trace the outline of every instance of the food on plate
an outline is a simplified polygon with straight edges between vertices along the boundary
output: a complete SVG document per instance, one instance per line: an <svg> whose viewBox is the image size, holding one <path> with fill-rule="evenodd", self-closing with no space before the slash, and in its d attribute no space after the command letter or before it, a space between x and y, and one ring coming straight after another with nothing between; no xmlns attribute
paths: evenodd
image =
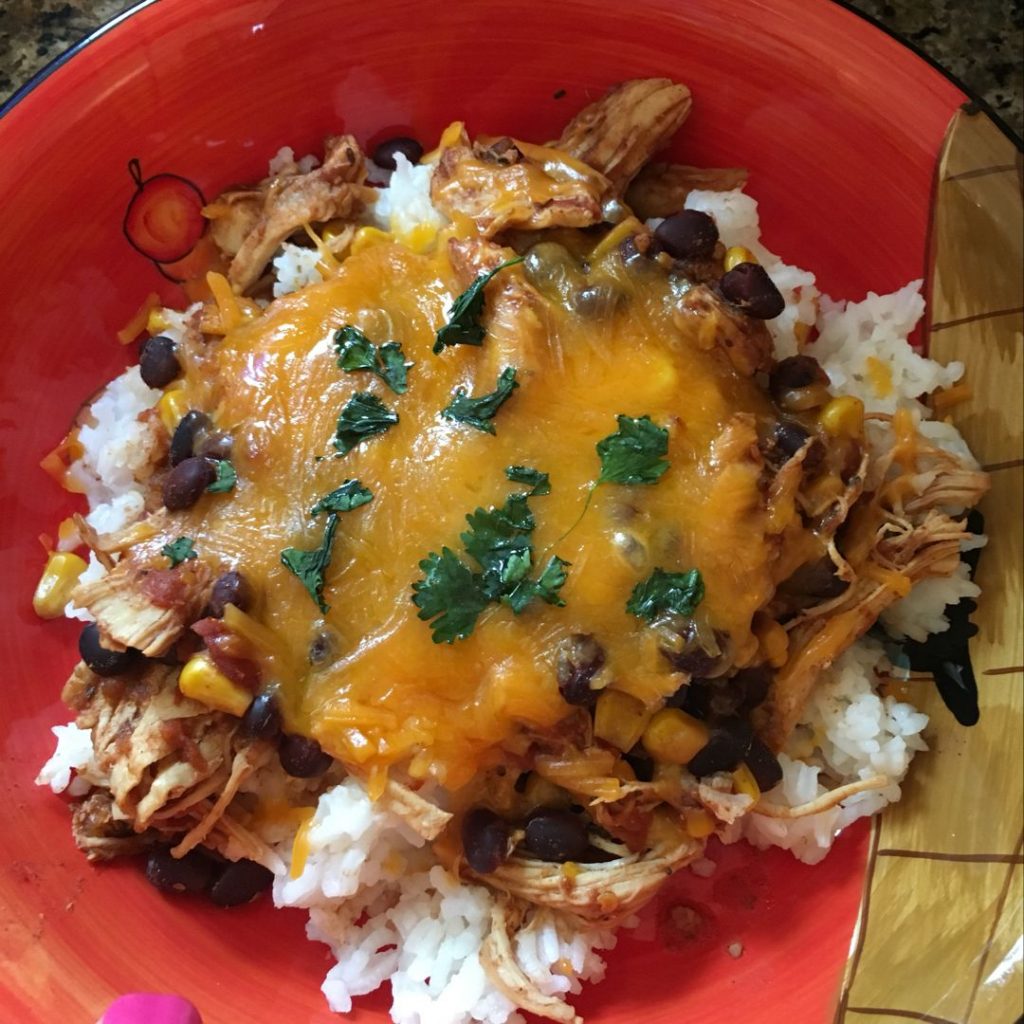
<svg viewBox="0 0 1024 1024"><path fill-rule="evenodd" d="M276 904L309 908L309 936L330 946L335 960L322 989L336 1011L390 979L394 1020L508 1021L521 1009L563 1022L579 1019L564 999L603 974L602 951L673 873L703 859L708 838L785 846L806 861L821 859L841 827L894 801L928 719L883 686L895 671L872 627L917 640L948 627L944 607L977 594L960 553L983 542L964 523L988 482L952 425L932 417L921 398L956 383L964 368L927 361L906 342L923 309L917 281L893 294L840 304L819 295L812 274L787 265L763 246L745 172L651 162L689 115L690 91L663 78L624 82L575 116L556 141L540 144L449 127L431 153L409 137L385 141L368 158L351 135L327 138L322 161L281 150L262 182L226 191L204 210L220 254L201 299L184 310L154 309L139 360L92 400L46 465L90 505L61 526L35 597L39 614L82 619L80 658L62 693L76 721L54 729L59 745L39 780L70 794L74 840L91 860L143 852L152 885L235 906L270 888Z"/></svg>

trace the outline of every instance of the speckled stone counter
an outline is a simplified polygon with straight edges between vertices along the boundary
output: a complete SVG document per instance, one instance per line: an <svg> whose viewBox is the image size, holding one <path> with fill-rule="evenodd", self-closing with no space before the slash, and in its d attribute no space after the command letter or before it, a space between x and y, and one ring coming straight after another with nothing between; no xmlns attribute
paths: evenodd
<svg viewBox="0 0 1024 1024"><path fill-rule="evenodd" d="M853 0L854 6L913 43L987 102L1019 136L1024 132L1024 0L978 0L969 4L956 0ZM131 5L120 0L0 0L0 103L42 66L101 24Z"/></svg>

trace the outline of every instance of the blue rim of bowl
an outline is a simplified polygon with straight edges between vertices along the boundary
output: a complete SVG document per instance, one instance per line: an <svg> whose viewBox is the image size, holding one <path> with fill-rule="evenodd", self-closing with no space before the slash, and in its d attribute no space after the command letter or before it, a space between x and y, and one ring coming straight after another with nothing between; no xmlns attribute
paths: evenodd
<svg viewBox="0 0 1024 1024"><path fill-rule="evenodd" d="M942 75L959 89L969 99L965 107L972 112L976 110L985 113L1019 151L1024 152L1024 141L984 99L912 41L902 36L882 23L875 17L854 7L848 0L830 0L836 5L864 20L897 42ZM71 46L39 70L0 105L0 120L63 65L94 42L141 11L157 4L161 0L142 0L94 29L84 38Z"/></svg>

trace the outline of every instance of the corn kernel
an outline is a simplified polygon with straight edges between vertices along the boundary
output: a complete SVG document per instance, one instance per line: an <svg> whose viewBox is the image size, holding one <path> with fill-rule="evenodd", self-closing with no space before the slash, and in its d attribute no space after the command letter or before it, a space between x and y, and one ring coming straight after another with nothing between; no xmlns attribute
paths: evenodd
<svg viewBox="0 0 1024 1024"><path fill-rule="evenodd" d="M252 694L247 690L224 675L215 665L207 653L199 653L190 658L181 670L178 682L179 689L184 695L209 707L240 717L245 713L252 699Z"/></svg>
<svg viewBox="0 0 1024 1024"><path fill-rule="evenodd" d="M155 308L150 311L147 318L146 327L147 332L151 335L158 335L169 327L170 323L163 308Z"/></svg>
<svg viewBox="0 0 1024 1024"><path fill-rule="evenodd" d="M594 735L624 752L629 751L640 738L650 717L650 712L641 701L619 690L605 689L598 698L595 710Z"/></svg>
<svg viewBox="0 0 1024 1024"><path fill-rule="evenodd" d="M735 792L750 796L756 803L760 798L761 794L759 786L749 768L745 763L741 763L732 773Z"/></svg>
<svg viewBox="0 0 1024 1024"><path fill-rule="evenodd" d="M69 552L52 552L48 558L33 597L33 607L37 615L47 619L61 617L71 594L87 564L80 556Z"/></svg>
<svg viewBox="0 0 1024 1024"><path fill-rule="evenodd" d="M727 272L733 269L741 263L758 263L756 256L748 249L742 246L732 246L727 249L724 256L724 268Z"/></svg>
<svg viewBox="0 0 1024 1024"><path fill-rule="evenodd" d="M172 434L180 421L189 410L187 400L183 388L174 388L165 392L158 402L158 409L161 420L168 433Z"/></svg>
<svg viewBox="0 0 1024 1024"><path fill-rule="evenodd" d="M864 404L860 399L850 396L843 396L831 399L820 412L820 423L828 434L834 437L858 437L863 432L864 420Z"/></svg>
<svg viewBox="0 0 1024 1024"><path fill-rule="evenodd" d="M716 823L712 815L707 811L701 808L686 808L683 812L687 833L693 838L704 838L710 835L715 831Z"/></svg>
<svg viewBox="0 0 1024 1024"><path fill-rule="evenodd" d="M643 746L655 760L675 764L686 764L707 744L709 736L707 727L701 722L677 708L664 708L655 714L643 733Z"/></svg>

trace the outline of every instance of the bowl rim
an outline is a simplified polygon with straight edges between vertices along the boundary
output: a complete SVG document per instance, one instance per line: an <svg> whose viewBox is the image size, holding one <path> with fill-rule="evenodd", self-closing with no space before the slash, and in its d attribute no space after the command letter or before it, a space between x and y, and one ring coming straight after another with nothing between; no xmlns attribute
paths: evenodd
<svg viewBox="0 0 1024 1024"><path fill-rule="evenodd" d="M891 29L874 16L853 6L851 0L827 0L832 4L852 13L892 39L958 88L968 98L964 108L969 112L982 111L1020 152L1024 152L1024 137L1018 135L984 98L920 47L916 42ZM94 42L125 23L134 15L160 2L160 0L142 0L102 23L81 39L72 44L36 72L0 105L0 121L66 63L89 47Z"/></svg>

